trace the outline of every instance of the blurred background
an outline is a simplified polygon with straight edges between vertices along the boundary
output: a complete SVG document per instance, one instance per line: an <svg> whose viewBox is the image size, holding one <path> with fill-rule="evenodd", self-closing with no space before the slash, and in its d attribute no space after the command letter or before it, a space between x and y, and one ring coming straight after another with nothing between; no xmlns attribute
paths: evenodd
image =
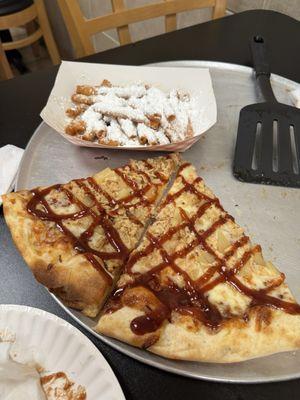
<svg viewBox="0 0 300 400"><path fill-rule="evenodd" d="M274 10L291 16L300 20L300 0L227 0L226 5L226 15L229 15L247 10L256 9ZM44 3L54 38L61 58L70 60L75 58L75 53L57 0L44 0ZM43 39L40 39L39 45L29 46L17 50L21 53L24 69L12 66L13 74L17 75L20 73L42 69L52 64L48 52L43 44ZM165 33L164 17L163 17L136 23L130 25L129 29L132 41L136 41L160 34ZM111 0L77 0L80 6L83 14L86 18L91 18L111 13L112 9ZM177 29L201 23L210 20L212 15L211 9L199 9L177 14ZM120 45L117 30L115 29L96 34L92 38L92 43L96 52L100 52ZM129 8L138 7L151 3L157 3L157 0L124 0L125 6ZM28 32L24 27L14 27L9 30L14 40L22 40ZM1 4L9 0L0 0L0 10Z"/></svg>

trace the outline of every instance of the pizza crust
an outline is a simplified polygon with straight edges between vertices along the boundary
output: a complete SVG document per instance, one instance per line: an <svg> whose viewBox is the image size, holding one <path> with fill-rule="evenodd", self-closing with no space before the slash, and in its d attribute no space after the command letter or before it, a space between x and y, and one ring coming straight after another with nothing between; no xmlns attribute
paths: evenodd
<svg viewBox="0 0 300 400"><path fill-rule="evenodd" d="M11 232L14 243L29 266L37 281L45 286L63 300L66 305L72 307L82 310L85 315L93 317L97 314L101 305L110 288L107 282L83 256L75 252L71 243L64 235L55 228L53 230L53 235L45 236L47 231L49 232L49 223L42 221L28 214L26 207L28 202L32 196L29 191L22 191L17 193L13 193L3 196L4 210L6 222ZM44 240L40 238L44 236Z"/></svg>
<svg viewBox="0 0 300 400"><path fill-rule="evenodd" d="M96 329L99 332L138 347L144 348L158 355L172 359L218 363L228 363L239 362L280 352L296 350L300 348L300 317L288 314L279 310L274 310L267 307L252 309L247 322L237 318L227 321L218 332L213 332L208 328L202 326L198 329L191 318L184 321L177 315L178 321L172 319L172 323L166 322L158 331L140 336L134 334L130 327L131 321L143 313L129 307L125 307L111 314L103 314L98 323ZM260 321L264 313L268 316L270 323Z"/></svg>

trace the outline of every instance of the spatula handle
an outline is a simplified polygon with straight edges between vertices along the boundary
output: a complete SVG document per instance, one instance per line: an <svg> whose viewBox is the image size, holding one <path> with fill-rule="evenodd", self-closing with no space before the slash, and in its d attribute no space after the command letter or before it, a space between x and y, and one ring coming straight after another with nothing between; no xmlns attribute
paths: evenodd
<svg viewBox="0 0 300 400"><path fill-rule="evenodd" d="M272 88L270 81L270 75L271 73L267 55L267 51L266 47L265 40L262 36L258 35L250 39L250 46L253 60L253 64L259 86L265 100L271 102L277 102L274 94Z"/></svg>

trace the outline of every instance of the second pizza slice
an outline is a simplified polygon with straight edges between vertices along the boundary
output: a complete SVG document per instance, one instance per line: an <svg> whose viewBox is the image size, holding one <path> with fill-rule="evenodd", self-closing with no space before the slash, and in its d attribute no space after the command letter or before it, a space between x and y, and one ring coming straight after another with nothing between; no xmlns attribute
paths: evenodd
<svg viewBox="0 0 300 400"><path fill-rule="evenodd" d="M139 247L132 253L117 287L96 327L97 331L169 358L211 362L235 362L288 350L293 350L300 347L300 309L285 282L285 276L263 258L261 247L253 244L243 230L223 208L218 200L197 175L193 165L186 163L180 167L177 177L154 222L148 229Z"/></svg>

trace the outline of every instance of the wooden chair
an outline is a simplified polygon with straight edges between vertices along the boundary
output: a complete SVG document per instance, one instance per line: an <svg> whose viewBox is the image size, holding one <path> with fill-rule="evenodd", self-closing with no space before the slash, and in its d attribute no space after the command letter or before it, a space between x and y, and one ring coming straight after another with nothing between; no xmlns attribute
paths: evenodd
<svg viewBox="0 0 300 400"><path fill-rule="evenodd" d="M52 33L49 23L43 0L33 0L33 2L27 2L29 5L18 11L7 14L0 15L0 30L4 30L19 26L25 26L27 31L28 36L22 39L9 42L0 43L0 69L4 78L8 79L14 76L4 51L22 48L32 44L38 41L42 36L44 39L51 59L54 64L58 64L60 61L60 57ZM35 28L35 20L37 21L39 26Z"/></svg>
<svg viewBox="0 0 300 400"><path fill-rule="evenodd" d="M166 0L134 8L126 8L123 0L111 0L112 8L113 12L105 15L90 19L85 18L81 10L77 0L58 0L59 5L62 13L77 57L87 56L94 53L91 36L99 32L105 31L113 28L117 28L120 44L124 45L132 42L129 31L128 24L158 17L165 16L165 28L167 33L176 29L177 22L176 19L176 14L182 12L196 9L213 7L212 19L220 18L225 15L226 5L226 0Z"/></svg>

